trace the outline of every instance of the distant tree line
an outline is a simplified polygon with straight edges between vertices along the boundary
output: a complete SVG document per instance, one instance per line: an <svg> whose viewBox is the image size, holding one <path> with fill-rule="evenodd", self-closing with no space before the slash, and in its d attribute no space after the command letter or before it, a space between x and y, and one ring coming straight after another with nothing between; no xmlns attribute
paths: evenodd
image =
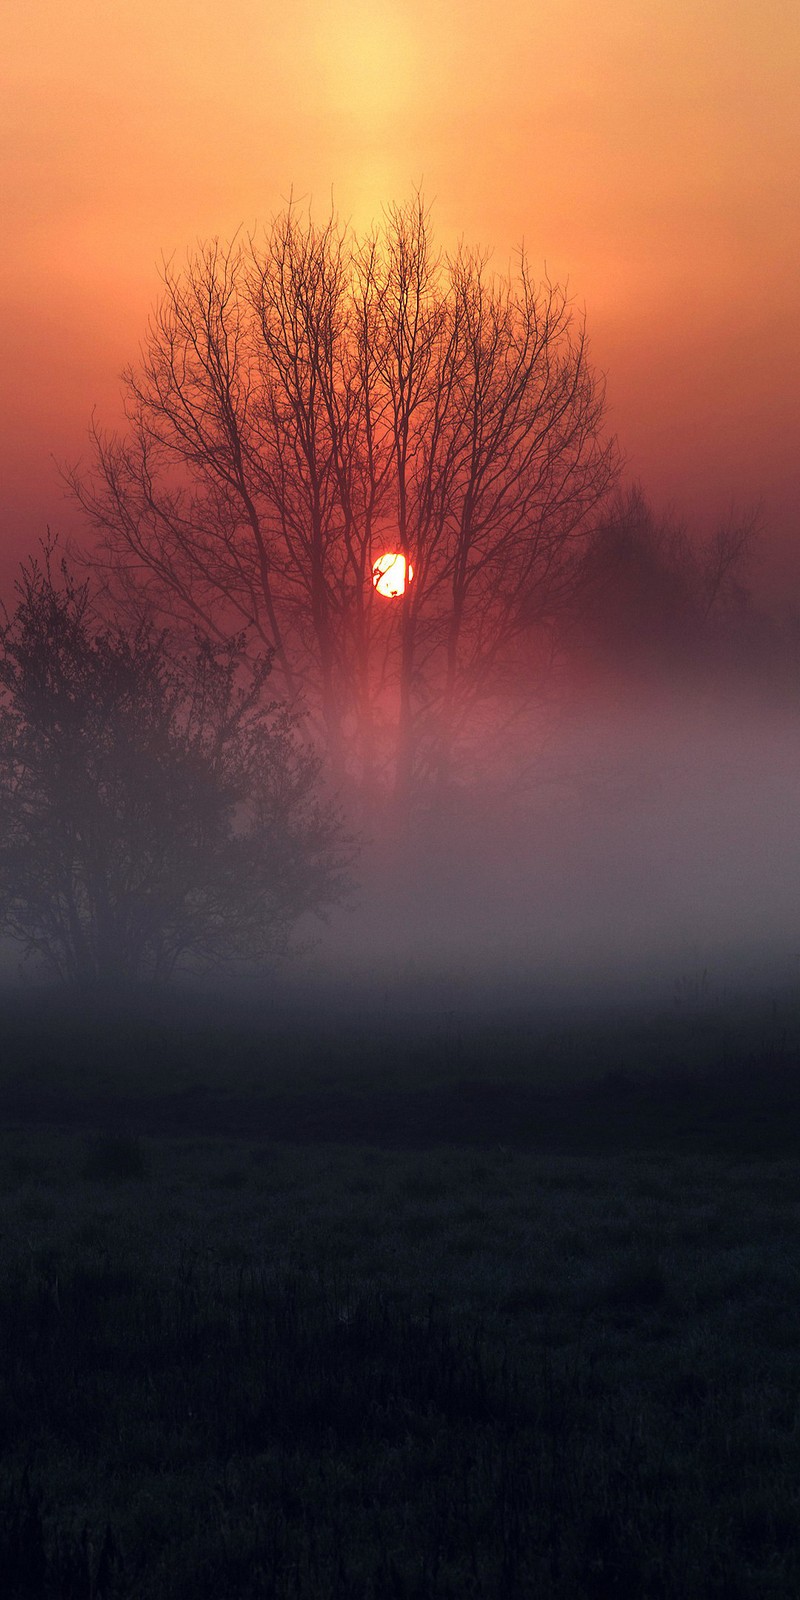
<svg viewBox="0 0 800 1600"><path fill-rule="evenodd" d="M560 621L561 644L569 658L587 661L594 670L612 669L620 679L647 684L658 678L675 684L700 683L711 675L755 668L770 629L753 606L748 581L760 530L759 508L729 516L705 542L691 534L686 524L670 514L658 516L639 485L616 489L598 516L585 550L571 600Z"/></svg>

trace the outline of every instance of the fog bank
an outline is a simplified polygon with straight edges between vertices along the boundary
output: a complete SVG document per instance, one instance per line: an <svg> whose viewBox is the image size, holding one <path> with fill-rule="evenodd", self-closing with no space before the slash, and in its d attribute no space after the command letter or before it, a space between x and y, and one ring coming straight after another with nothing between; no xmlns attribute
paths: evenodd
<svg viewBox="0 0 800 1600"><path fill-rule="evenodd" d="M634 710L587 710L535 747L525 784L509 793L487 773L484 783L445 818L423 820L404 845L376 831L365 847L355 908L337 912L316 950L290 980L350 991L368 1005L382 996L412 1010L430 1005L552 1004L658 999L791 980L799 960L800 849L796 808L800 779L800 726L785 714L664 703Z"/></svg>

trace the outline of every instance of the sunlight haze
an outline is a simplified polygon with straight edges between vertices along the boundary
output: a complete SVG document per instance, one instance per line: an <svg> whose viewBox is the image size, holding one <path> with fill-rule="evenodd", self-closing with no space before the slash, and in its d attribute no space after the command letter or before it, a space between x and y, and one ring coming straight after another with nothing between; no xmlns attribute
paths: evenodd
<svg viewBox="0 0 800 1600"><path fill-rule="evenodd" d="M586 313L593 360L607 374L609 418L635 475L660 503L670 500L702 525L737 504L762 498L777 571L796 576L797 428L798 61L800 14L793 5L620 0L598 7L585 0L454 4L454 0L274 4L142 0L135 8L41 0L35 7L7 7L2 24L4 159L2 514L6 571L45 525L76 526L52 461L82 454L92 407L108 425L119 419L119 370L135 356L159 288L157 265L203 238L261 224L293 193L323 217L331 205L360 229L422 184L443 247L464 240L489 249L501 271L523 238L536 270L565 281Z"/></svg>

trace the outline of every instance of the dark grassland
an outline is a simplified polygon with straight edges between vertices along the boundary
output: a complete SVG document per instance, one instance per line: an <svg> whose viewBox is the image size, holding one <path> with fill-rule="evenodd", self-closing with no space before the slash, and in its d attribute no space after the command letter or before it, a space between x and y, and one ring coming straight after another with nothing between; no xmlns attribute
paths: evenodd
<svg viewBox="0 0 800 1600"><path fill-rule="evenodd" d="M800 1021L789 1000L703 1008L680 986L666 1016L535 1026L521 1018L460 1028L451 1020L399 1027L375 1016L221 1022L187 999L181 1010L71 1012L47 1000L6 1003L0 1028L0 1191L0 1570L5 1600L152 1600L516 1597L561 1600L743 1600L800 1595Z"/></svg>

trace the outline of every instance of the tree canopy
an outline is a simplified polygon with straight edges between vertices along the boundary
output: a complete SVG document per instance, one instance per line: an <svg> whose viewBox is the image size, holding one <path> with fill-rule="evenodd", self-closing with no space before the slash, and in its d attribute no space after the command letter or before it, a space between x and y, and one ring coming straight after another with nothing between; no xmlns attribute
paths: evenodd
<svg viewBox="0 0 800 1600"><path fill-rule="evenodd" d="M524 251L510 276L491 274L486 256L463 245L450 256L435 251L428 212L420 198L388 209L381 226L361 238L332 218L319 227L291 206L259 237L203 245L180 270L169 264L139 362L124 374L127 424L117 436L93 426L94 467L68 476L99 538L99 557L118 603L148 603L223 640L244 627L273 652L279 692L307 712L337 776L353 776L367 793L392 784L402 793L416 780L445 776L482 700L518 675L530 630L568 594L594 512L618 475L617 446L604 435L604 388L589 362L585 328L559 285L535 282ZM401 597L387 601L372 587L372 564L388 551L402 556L414 572Z"/></svg>
<svg viewBox="0 0 800 1600"><path fill-rule="evenodd" d="M56 569L50 547L41 563L32 560L22 568L16 608L0 632L0 926L53 973L75 984L169 979L179 967L265 961L286 952L300 917L324 911L345 892L349 847L319 787L318 762L300 745L292 719L265 697L270 657L247 666L240 641L216 642L199 633L188 650L144 619L135 628L101 623L94 611L91 585L78 583L64 561Z"/></svg>

